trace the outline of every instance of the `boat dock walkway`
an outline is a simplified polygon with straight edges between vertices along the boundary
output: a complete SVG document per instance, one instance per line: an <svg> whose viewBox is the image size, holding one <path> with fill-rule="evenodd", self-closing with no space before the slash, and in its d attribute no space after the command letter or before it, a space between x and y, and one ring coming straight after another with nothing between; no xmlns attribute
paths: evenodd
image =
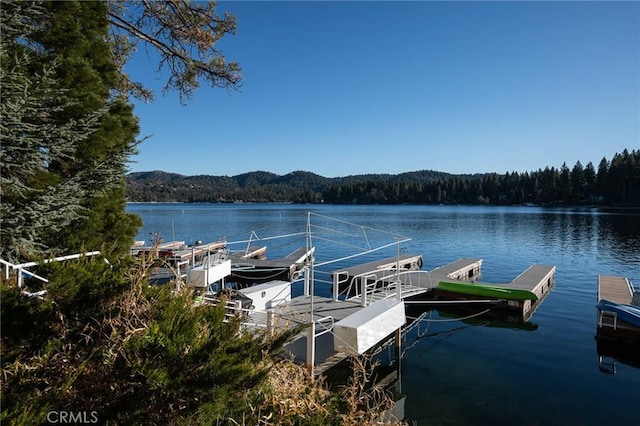
<svg viewBox="0 0 640 426"><path fill-rule="evenodd" d="M537 308L548 295L555 285L555 266L539 264L532 265L517 277L509 284L504 287L526 290L535 294L539 298L535 301L527 300L518 302L514 301L509 301L509 307L517 309L522 317L523 321L528 321L531 317Z"/></svg>
<svg viewBox="0 0 640 426"><path fill-rule="evenodd" d="M616 303L623 304L631 304L633 299L633 290L627 278L616 276L598 275L598 286L597 301L606 300Z"/></svg>
<svg viewBox="0 0 640 426"><path fill-rule="evenodd" d="M509 283L503 284L486 283L475 280L478 276L475 270L471 270L465 275L459 276L456 272L445 274L449 281L467 283L472 282L479 285L486 285L496 289L513 290L523 290L533 293L537 300L510 300L506 297L507 303L504 305L509 313L509 321L516 322L528 321L538 307L553 288L555 284L555 266L539 264L533 264ZM454 293L437 289L436 292L438 297L442 299L448 299L452 298L465 300L470 299L481 299L481 296L473 296L472 294ZM441 280L442 274L436 280Z"/></svg>
<svg viewBox="0 0 640 426"><path fill-rule="evenodd" d="M624 320L628 318L621 319L615 309L598 309L597 326L597 336L607 340L627 342L625 341L640 342L640 327ZM627 277L599 275L598 280L597 298L598 302L606 301L621 305L636 305L640 306L640 293L634 291L633 287Z"/></svg>
<svg viewBox="0 0 640 426"><path fill-rule="evenodd" d="M403 254L398 256L386 258L375 261L357 265L331 272L331 277L333 284L333 299L337 300L342 297L353 300L365 295L360 302L364 307L375 299L388 298L395 295L396 288L391 286L401 277L405 275L407 271L417 271L423 266L423 260L421 255L409 254ZM412 284L407 278L405 290Z"/></svg>
<svg viewBox="0 0 640 426"><path fill-rule="evenodd" d="M192 246L185 244L185 241L171 241L158 244L154 246L148 246L144 245L144 241L137 241L131 248L131 254L139 256L148 255L152 255L165 258L171 265L181 267L187 265L194 266L199 262L209 253L213 253L226 247L226 241L217 241L206 243L199 243Z"/></svg>
<svg viewBox="0 0 640 426"><path fill-rule="evenodd" d="M316 329L314 366L313 371L315 375L321 374L349 356L348 353L334 351L334 337L331 331L336 323L362 310L362 306L351 301L341 301L319 296L313 296L313 319ZM311 296L300 296L293 299L289 302L278 306L275 310L275 325L276 329L298 325L309 325L311 321ZM300 334L285 346L285 352L300 364L307 364L308 342L308 329Z"/></svg>
<svg viewBox="0 0 640 426"><path fill-rule="evenodd" d="M431 271L431 274L435 280L439 281L441 279L450 279L468 281L475 281L481 274L482 259L472 258L462 258L453 262L436 268Z"/></svg>
<svg viewBox="0 0 640 426"><path fill-rule="evenodd" d="M400 254L402 255L382 259L362 264L356 265L337 271L332 272L332 275L339 274L342 276L346 276L350 279L367 274L385 274L389 271L398 269L403 270L416 270L421 268L423 264L422 256L414 254Z"/></svg>

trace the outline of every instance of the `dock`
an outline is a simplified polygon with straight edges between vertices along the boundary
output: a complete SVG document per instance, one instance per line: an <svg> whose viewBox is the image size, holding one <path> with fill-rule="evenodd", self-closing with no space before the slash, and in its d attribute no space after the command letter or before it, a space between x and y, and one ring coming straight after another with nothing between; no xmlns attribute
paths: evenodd
<svg viewBox="0 0 640 426"><path fill-rule="evenodd" d="M620 319L614 310L598 310L597 323L597 337L601 339L628 342L640 342L640 327ZM598 302L607 301L623 305L632 305L637 302L638 294L634 292L633 286L626 277L615 276L599 275L598 280L597 298Z"/></svg>
<svg viewBox="0 0 640 426"><path fill-rule="evenodd" d="M433 300L424 300L422 296L432 297L440 280L464 280L468 283L477 280L481 275L482 259L462 258L428 271L419 269L422 264L422 256L406 254L400 257L387 258L331 272L333 294L329 297L312 295L313 272L304 267L304 286L303 295L296 297L291 296L291 283L288 279L263 283L238 290L252 300L254 309L244 311L244 326L275 331L298 326L303 330L283 348L295 361L305 365L313 375L321 374L350 356L364 353L393 339L398 349L402 341L401 336L407 320L405 309L407 303L433 303ZM520 316L530 315L554 286L555 266L533 265L507 285L535 292L539 299L535 304L530 301L515 301L510 305L503 301L502 306L518 311ZM289 261L303 259L311 254L300 249L285 258ZM474 297L466 295L456 295L468 301Z"/></svg>
<svg viewBox="0 0 640 426"><path fill-rule="evenodd" d="M228 281L233 281L242 285L250 285L258 283L262 283L274 280L282 280L291 282L297 279L300 273L307 263L312 257L314 252L314 248L308 249L304 247L300 247L288 255L280 259L251 258L232 256L232 266L231 275Z"/></svg>
<svg viewBox="0 0 640 426"><path fill-rule="evenodd" d="M290 287L286 281L260 284L240 291L252 298L257 309L248 313L247 325L251 327L281 329L293 326L304 326L305 330L283 348L298 362L306 364L315 376L322 373L355 353L359 354L396 336L396 344L400 342L399 335L406 320L404 300L432 291L438 281L429 277L435 270L438 277L453 274L457 277L476 277L480 275L481 259L462 258L432 271L426 271L415 269L422 265L422 257L418 255L404 255L399 259L395 257L358 265L333 272L334 291L337 287L337 280L354 281L356 288L363 282L366 290L350 297L335 291L332 297L311 296L309 286L305 283L305 294L291 299ZM265 293L269 301L262 300ZM273 304L272 299L279 301Z"/></svg>
<svg viewBox="0 0 640 426"><path fill-rule="evenodd" d="M250 259L262 259L260 260L266 259L266 254L267 246L250 246L243 250L231 253L230 256L234 257L237 259L241 259L245 260Z"/></svg>
<svg viewBox="0 0 640 426"><path fill-rule="evenodd" d="M481 285L489 285L495 288L522 290L533 293L538 300L509 300L497 307L506 310L509 316L508 320L512 322L525 322L529 320L537 308L555 286L555 266L539 264L532 265L510 282L503 284L484 283L476 280L480 274L481 259L461 259L460 260L436 269L435 279L439 280L445 277L450 281L467 283L471 282ZM453 293L436 289L436 298L443 299L474 300L483 298L461 293ZM495 304L496 300L487 300L487 301ZM477 265L477 269L471 267Z"/></svg>
<svg viewBox="0 0 640 426"><path fill-rule="evenodd" d="M413 271L421 269L423 265L423 260L421 255L411 254L403 254L398 256L386 258L362 264L356 265L331 272L331 276L333 284L334 299L338 299L339 295L343 295L347 297L355 297L363 293L362 287L366 287L372 289L388 285L395 277L389 271Z"/></svg>
<svg viewBox="0 0 640 426"><path fill-rule="evenodd" d="M422 268L423 264L423 260L421 255L413 254L401 254L401 255L378 260L345 268L339 271L335 271L331 274L346 274L351 279L356 276L373 273L398 269L403 270L416 270Z"/></svg>
<svg viewBox="0 0 640 426"><path fill-rule="evenodd" d="M518 311L523 321L528 321L538 307L552 290L555 285L555 266L540 264L534 264L527 269L511 282L507 287L531 291L539 298L535 301L528 300L522 301L508 301L509 309Z"/></svg>
<svg viewBox="0 0 640 426"><path fill-rule="evenodd" d="M218 241L205 244L200 244L189 247L181 247L171 252L168 256L171 263L176 264L187 261L193 266L202 260L208 253L212 253L224 248L226 245L226 241Z"/></svg>
<svg viewBox="0 0 640 426"><path fill-rule="evenodd" d="M276 319L272 321L276 328L296 326L302 325L306 329L284 346L285 353L299 363L307 365L314 375L321 374L350 356L356 354L361 354L392 336L395 331L399 332L406 320L404 302L394 300L383 300L364 307L353 301L334 300L326 297L306 295L297 297L272 309ZM311 313L311 303L313 303L313 317Z"/></svg>
<svg viewBox="0 0 640 426"><path fill-rule="evenodd" d="M151 255L166 259L167 263L174 267L184 267L185 265L194 266L202 261L203 258L209 253L213 253L226 247L226 241L216 241L208 243L201 243L191 246L185 244L185 241L173 241L165 242L152 246L146 246L144 241L137 241L131 248L131 254L135 256L147 256Z"/></svg>
<svg viewBox="0 0 640 426"><path fill-rule="evenodd" d="M440 279L441 277L449 279L468 281L475 281L480 277L481 273L482 259L472 258L460 258L460 259L445 265L433 269L431 272L435 279Z"/></svg>
<svg viewBox="0 0 640 426"><path fill-rule="evenodd" d="M624 304L631 304L633 299L633 290L627 278L616 276L598 275L598 286L597 301L608 300L615 303Z"/></svg>

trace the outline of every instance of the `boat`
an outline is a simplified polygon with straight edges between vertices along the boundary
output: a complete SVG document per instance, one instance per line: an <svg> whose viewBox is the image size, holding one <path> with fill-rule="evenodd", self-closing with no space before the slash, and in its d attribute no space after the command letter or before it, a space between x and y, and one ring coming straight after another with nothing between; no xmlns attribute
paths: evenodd
<svg viewBox="0 0 640 426"><path fill-rule="evenodd" d="M440 281L436 288L437 290L461 294L498 299L520 301L524 301L528 300L535 301L539 300L537 295L528 290L492 285L467 282L451 281Z"/></svg>
<svg viewBox="0 0 640 426"><path fill-rule="evenodd" d="M640 306L629 304L616 303L602 298L596 306L599 312L603 312L615 314L616 318L629 324L636 327L640 327Z"/></svg>
<svg viewBox="0 0 640 426"><path fill-rule="evenodd" d="M314 249L313 247L309 249L301 247L282 259L266 260L268 259L249 259L231 255L231 273L230 280L244 287L271 281L284 281L293 282L298 278L302 270L308 261L313 257Z"/></svg>

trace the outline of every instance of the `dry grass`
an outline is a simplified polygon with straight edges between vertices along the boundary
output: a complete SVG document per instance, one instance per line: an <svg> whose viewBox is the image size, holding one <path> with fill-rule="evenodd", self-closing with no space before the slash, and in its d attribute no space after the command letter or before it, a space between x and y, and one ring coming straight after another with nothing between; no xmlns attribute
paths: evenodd
<svg viewBox="0 0 640 426"><path fill-rule="evenodd" d="M253 409L258 418L258 424L262 426L310 424L325 425L329 424L350 426L407 425L403 421L393 418L388 411L394 406L390 393L370 383L371 373L375 366L365 357L352 359L352 374L347 385L336 391L331 391L322 377L312 378L305 367L288 359L275 363L270 372L268 380L269 388L264 394L263 404ZM243 421L234 424L248 424Z"/></svg>

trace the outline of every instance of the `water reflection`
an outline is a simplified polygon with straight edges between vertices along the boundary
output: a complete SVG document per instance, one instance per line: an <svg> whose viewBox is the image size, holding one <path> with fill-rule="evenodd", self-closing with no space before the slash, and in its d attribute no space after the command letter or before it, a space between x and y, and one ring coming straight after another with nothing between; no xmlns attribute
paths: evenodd
<svg viewBox="0 0 640 426"><path fill-rule="evenodd" d="M533 331L538 329L538 324L528 321L523 320L521 316L511 314L503 309L496 309L495 305L488 304L458 305L439 305L436 307L423 300L424 304L411 304L408 302L406 310L408 318L421 318L425 317L425 313L432 311L436 312L438 320L448 320L461 322L470 326L479 326L495 328L501 328L528 331Z"/></svg>
<svg viewBox="0 0 640 426"><path fill-rule="evenodd" d="M596 338L596 348L598 356L598 365L601 372L614 375L617 374L617 364L620 363L635 368L640 369L640 342L622 342L605 339Z"/></svg>
<svg viewBox="0 0 640 426"><path fill-rule="evenodd" d="M605 250L610 250L619 257L626 257L632 255L631 260L640 265L640 221L638 217L621 215L604 215L600 217L600 223L598 237L600 243L606 245L601 248Z"/></svg>

